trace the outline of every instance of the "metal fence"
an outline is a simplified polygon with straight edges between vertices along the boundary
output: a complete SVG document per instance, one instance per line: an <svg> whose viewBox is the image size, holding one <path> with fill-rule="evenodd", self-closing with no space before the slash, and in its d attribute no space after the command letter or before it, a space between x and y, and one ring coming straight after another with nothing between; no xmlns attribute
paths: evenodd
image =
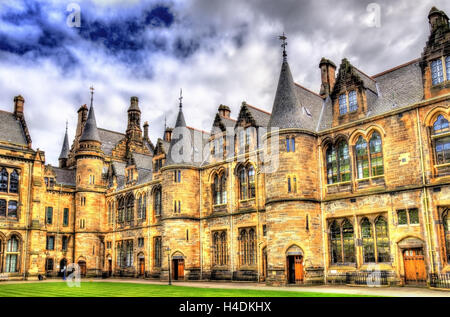
<svg viewBox="0 0 450 317"><path fill-rule="evenodd" d="M450 273L440 273L442 274L432 273L434 274L430 274L430 287L439 288L449 288L450 290Z"/></svg>
<svg viewBox="0 0 450 317"><path fill-rule="evenodd" d="M386 271L364 271L362 272L356 272L336 273L332 273L328 274L327 279L327 284L344 285L348 284L353 285L363 285L372 286L385 285L389 285L388 278L390 274Z"/></svg>

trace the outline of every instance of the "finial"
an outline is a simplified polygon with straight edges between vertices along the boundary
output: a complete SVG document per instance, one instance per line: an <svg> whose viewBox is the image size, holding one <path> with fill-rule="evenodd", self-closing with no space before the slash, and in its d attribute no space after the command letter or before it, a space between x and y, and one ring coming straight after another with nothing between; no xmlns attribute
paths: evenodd
<svg viewBox="0 0 450 317"><path fill-rule="evenodd" d="M165 131L167 127L166 123L167 119L166 121L166 116L165 114L164 121L164 131Z"/></svg>
<svg viewBox="0 0 450 317"><path fill-rule="evenodd" d="M66 134L68 130L68 120L66 120Z"/></svg>
<svg viewBox="0 0 450 317"><path fill-rule="evenodd" d="M179 103L180 110L182 107L182 98L183 100L182 93L182 88L180 88L180 92Z"/></svg>
<svg viewBox="0 0 450 317"><path fill-rule="evenodd" d="M90 89L91 93L90 91L91 95L91 108L93 104L93 102L94 88L92 84L91 86Z"/></svg>
<svg viewBox="0 0 450 317"><path fill-rule="evenodd" d="M283 49L283 60L286 61L287 59L286 46L289 44L285 41L287 40L287 36L286 38L284 31L283 34L284 35L279 36L279 38L282 42L281 46Z"/></svg>

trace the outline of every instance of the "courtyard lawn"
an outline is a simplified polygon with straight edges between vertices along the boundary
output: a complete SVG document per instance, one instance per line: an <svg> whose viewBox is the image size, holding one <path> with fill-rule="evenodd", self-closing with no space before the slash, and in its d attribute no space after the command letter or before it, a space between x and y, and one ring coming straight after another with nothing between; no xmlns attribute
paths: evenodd
<svg viewBox="0 0 450 317"><path fill-rule="evenodd" d="M80 287L69 287L65 282L38 282L34 283L0 284L0 297L364 297L359 295L326 293L287 291L259 290L233 289L205 288L148 284L113 282L82 282Z"/></svg>

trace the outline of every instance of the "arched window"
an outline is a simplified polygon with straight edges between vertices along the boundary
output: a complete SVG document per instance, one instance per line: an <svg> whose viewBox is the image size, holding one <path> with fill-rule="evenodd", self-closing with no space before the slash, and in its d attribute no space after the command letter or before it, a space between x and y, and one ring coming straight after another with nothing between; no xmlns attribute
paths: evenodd
<svg viewBox="0 0 450 317"><path fill-rule="evenodd" d="M442 217L443 221L443 224L445 241L446 251L446 255L447 263L450 263L450 224L449 209L445 210Z"/></svg>
<svg viewBox="0 0 450 317"><path fill-rule="evenodd" d="M1 172L0 170L0 192L7 192L8 190L8 173L6 169L5 168L2 168Z"/></svg>
<svg viewBox="0 0 450 317"><path fill-rule="evenodd" d="M213 265L226 265L228 264L227 241L227 236L226 231L216 231L213 235Z"/></svg>
<svg viewBox="0 0 450 317"><path fill-rule="evenodd" d="M125 202L123 197L120 197L118 201L118 214L117 212L118 217L117 221L118 223L122 223L124 220L125 206Z"/></svg>
<svg viewBox="0 0 450 317"><path fill-rule="evenodd" d="M17 218L17 201L12 200L8 202L8 217L13 218Z"/></svg>
<svg viewBox="0 0 450 317"><path fill-rule="evenodd" d="M356 158L357 178L359 179L366 178L370 176L369 171L368 155L367 146L367 142L360 136L356 144Z"/></svg>
<svg viewBox="0 0 450 317"><path fill-rule="evenodd" d="M159 187L155 189L154 194L154 212L155 216L161 216L162 208L162 194L161 187Z"/></svg>
<svg viewBox="0 0 450 317"><path fill-rule="evenodd" d="M330 247L331 255L331 262L334 263L341 263L342 261L342 254L341 233L340 228L335 220L333 222L330 227L330 235L331 249Z"/></svg>
<svg viewBox="0 0 450 317"><path fill-rule="evenodd" d="M358 139L355 145L355 158L357 171L356 172L357 179L362 179L371 177L384 175L383 155L382 150L382 143L381 136L377 131L373 132L368 143L361 135Z"/></svg>
<svg viewBox="0 0 450 317"><path fill-rule="evenodd" d="M368 219L364 218L361 223L361 232L363 248L363 255L364 263L368 263L375 262L374 240L373 234L372 225Z"/></svg>
<svg viewBox="0 0 450 317"><path fill-rule="evenodd" d="M326 153L327 178L328 184L349 181L350 179L350 159L349 154L348 145L346 141L342 140L336 145L338 146L331 145L327 148Z"/></svg>
<svg viewBox="0 0 450 317"><path fill-rule="evenodd" d="M125 266L128 267L133 266L133 240L127 240L126 243L126 257Z"/></svg>
<svg viewBox="0 0 450 317"><path fill-rule="evenodd" d="M18 193L19 181L19 175L17 171L15 170L11 173L10 178L10 185L9 192L12 193Z"/></svg>
<svg viewBox="0 0 450 317"><path fill-rule="evenodd" d="M127 199L126 210L126 221L132 221L134 218L134 200L135 200L133 195L131 194L130 194Z"/></svg>
<svg viewBox="0 0 450 317"><path fill-rule="evenodd" d="M345 218L340 226L335 219L332 223L330 227L330 253L331 263L335 264L338 263L355 263L355 253L354 234L353 225Z"/></svg>
<svg viewBox="0 0 450 317"><path fill-rule="evenodd" d="M14 235L8 240L7 244L6 257L6 265L5 272L12 273L18 272L19 270L19 258L20 252L19 241L18 236Z"/></svg>
<svg viewBox="0 0 450 317"><path fill-rule="evenodd" d="M0 199L0 217L6 217L6 200L2 199Z"/></svg>
<svg viewBox="0 0 450 317"><path fill-rule="evenodd" d="M388 230L388 223L384 217L381 216L376 219L374 224L370 222L366 217L361 223L361 231L363 246L363 254L365 263L371 263L390 262L390 244Z"/></svg>
<svg viewBox="0 0 450 317"><path fill-rule="evenodd" d="M389 262L390 260L390 255L389 238L388 231L387 222L384 217L379 216L375 222L376 236L377 253L378 257L377 258L377 262Z"/></svg>
<svg viewBox="0 0 450 317"><path fill-rule="evenodd" d="M369 142L370 154L371 169L372 175L370 176L376 176L383 175L384 173L383 163L382 146L381 138L379 134L380 133L374 132Z"/></svg>
<svg viewBox="0 0 450 317"><path fill-rule="evenodd" d="M146 219L147 203L147 193L144 193L142 196L142 200L141 215L141 219Z"/></svg>
<svg viewBox="0 0 450 317"><path fill-rule="evenodd" d="M349 220L345 219L342 225L343 250L344 254L344 262L347 263L354 263L356 259L355 255L355 251L354 232L353 226Z"/></svg>
<svg viewBox="0 0 450 317"><path fill-rule="evenodd" d="M249 164L246 166L241 166L238 171L239 186L240 198L242 200L255 198L255 170L253 166L254 165Z"/></svg>
<svg viewBox="0 0 450 317"><path fill-rule="evenodd" d="M447 119L443 115L439 115L433 125L433 132L434 148L436 164L443 164L450 163L450 136L445 136L439 137L439 135L450 131L449 128L449 123Z"/></svg>
<svg viewBox="0 0 450 317"><path fill-rule="evenodd" d="M256 245L255 228L244 228L240 229L239 238L239 245L240 265L254 265L256 260Z"/></svg>
<svg viewBox="0 0 450 317"><path fill-rule="evenodd" d="M446 59L446 66L447 80L450 80L450 56L447 56Z"/></svg>
<svg viewBox="0 0 450 317"><path fill-rule="evenodd" d="M117 241L116 252L116 263L118 267L123 267L125 262L125 254L124 250L123 243L124 242L120 241L118 243Z"/></svg>
<svg viewBox="0 0 450 317"><path fill-rule="evenodd" d="M223 173L219 175L217 173L214 177L213 190L213 197L214 205L217 205L226 204L227 200L226 179L226 177L224 173Z"/></svg>
<svg viewBox="0 0 450 317"><path fill-rule="evenodd" d="M240 198L242 200L248 199L247 193L248 191L248 186L247 182L246 171L244 167L242 167L239 171L238 173L239 177Z"/></svg>
<svg viewBox="0 0 450 317"><path fill-rule="evenodd" d="M143 204L143 200L142 195L139 195L138 200L138 211L137 218L140 219L142 218Z"/></svg>

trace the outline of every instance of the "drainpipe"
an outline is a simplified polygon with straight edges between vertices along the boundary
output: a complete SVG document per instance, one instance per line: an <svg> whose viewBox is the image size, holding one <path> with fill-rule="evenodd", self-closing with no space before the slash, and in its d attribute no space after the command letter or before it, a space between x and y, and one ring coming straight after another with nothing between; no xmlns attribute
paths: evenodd
<svg viewBox="0 0 450 317"><path fill-rule="evenodd" d="M200 252L199 256L200 266L200 280L203 280L203 253L202 234L202 185L202 178L201 180L202 174L200 169L199 171L199 244Z"/></svg>
<svg viewBox="0 0 450 317"><path fill-rule="evenodd" d="M32 211L31 196L32 180L33 176L34 166L32 163L28 163L29 167L28 169L30 174L28 185L28 198L27 196L28 203L27 201L28 208L27 212L25 214L25 221L26 227L25 238L26 244L25 242L25 247L23 259L24 259L23 272L23 279L26 280L27 278L27 274L28 266L27 264L28 260L32 260L28 254L29 232L30 228L29 217L29 213Z"/></svg>
<svg viewBox="0 0 450 317"><path fill-rule="evenodd" d="M419 139L420 157L421 166L422 174L423 196L424 214L426 221L425 226L428 246L429 258L430 256L431 271L432 275L435 271L435 260L433 254L433 244L431 236L432 228L431 229L430 217L428 207L428 191L426 187L426 181L424 165L424 160L423 149L421 129L419 113L417 107L416 111L417 125Z"/></svg>
<svg viewBox="0 0 450 317"><path fill-rule="evenodd" d="M319 153L318 152L319 160L319 175L320 197L320 213L321 217L320 217L322 224L321 229L322 227L322 240L323 238L322 246L322 250L324 269L324 284L326 284L327 280L328 269L327 256L326 252L327 250L327 228L324 210L323 209L323 175L322 148L320 144L319 145L318 149Z"/></svg>

